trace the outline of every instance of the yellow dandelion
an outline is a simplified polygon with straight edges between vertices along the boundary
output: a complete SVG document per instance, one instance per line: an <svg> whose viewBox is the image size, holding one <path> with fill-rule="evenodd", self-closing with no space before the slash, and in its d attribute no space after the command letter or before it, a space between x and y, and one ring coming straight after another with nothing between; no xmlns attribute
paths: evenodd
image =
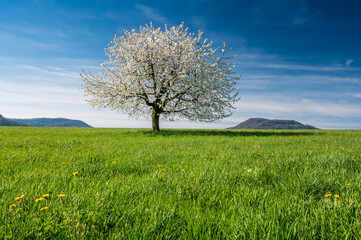
<svg viewBox="0 0 361 240"><path fill-rule="evenodd" d="M161 169L161 172L165 171L165 169Z"/></svg>
<svg viewBox="0 0 361 240"><path fill-rule="evenodd" d="M43 194L42 197L44 198L48 198L49 196L49 194Z"/></svg>
<svg viewBox="0 0 361 240"><path fill-rule="evenodd" d="M258 153L258 155L261 155L261 153Z"/></svg>
<svg viewBox="0 0 361 240"><path fill-rule="evenodd" d="M181 173L182 172L186 171L184 169L180 169Z"/></svg>
<svg viewBox="0 0 361 240"><path fill-rule="evenodd" d="M40 211L47 210L49 208L47 206L42 208L41 207Z"/></svg>
<svg viewBox="0 0 361 240"><path fill-rule="evenodd" d="M123 179L125 179L125 176L123 176Z"/></svg>
<svg viewBox="0 0 361 240"><path fill-rule="evenodd" d="M38 198L40 199L36 199L35 202L39 202L45 199L41 198Z"/></svg>
<svg viewBox="0 0 361 240"><path fill-rule="evenodd" d="M65 197L65 194L61 194L57 195L59 198L61 198Z"/></svg>
<svg viewBox="0 0 361 240"><path fill-rule="evenodd" d="M327 198L331 197L333 195L331 194L325 194L324 196Z"/></svg>
<svg viewBox="0 0 361 240"><path fill-rule="evenodd" d="M337 199L339 199L340 196L336 194L336 195L333 196Z"/></svg>
<svg viewBox="0 0 361 240"><path fill-rule="evenodd" d="M75 176L78 174L78 171L74 172L73 171L72 175Z"/></svg>
<svg viewBox="0 0 361 240"><path fill-rule="evenodd" d="M17 201L21 200L24 196L24 194L20 196L15 198L16 202Z"/></svg>
<svg viewBox="0 0 361 240"><path fill-rule="evenodd" d="M350 199L346 198L346 202L349 202L349 200Z"/></svg>
<svg viewBox="0 0 361 240"><path fill-rule="evenodd" d="M114 162L116 161L112 161L112 164L116 163Z"/></svg>
<svg viewBox="0 0 361 240"><path fill-rule="evenodd" d="M157 165L157 167L162 167L162 165Z"/></svg>
<svg viewBox="0 0 361 240"><path fill-rule="evenodd" d="M16 207L16 205L14 204L12 204L8 207L11 209Z"/></svg>

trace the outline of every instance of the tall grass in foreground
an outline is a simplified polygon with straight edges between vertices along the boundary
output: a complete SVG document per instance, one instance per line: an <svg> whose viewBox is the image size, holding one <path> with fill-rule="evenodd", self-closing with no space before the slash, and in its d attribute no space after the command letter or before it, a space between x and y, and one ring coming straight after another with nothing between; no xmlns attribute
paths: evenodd
<svg viewBox="0 0 361 240"><path fill-rule="evenodd" d="M168 130L155 134L147 130L135 129L21 128L1 127L0 132L0 239L221 239L361 239L361 131L252 131L230 130Z"/></svg>

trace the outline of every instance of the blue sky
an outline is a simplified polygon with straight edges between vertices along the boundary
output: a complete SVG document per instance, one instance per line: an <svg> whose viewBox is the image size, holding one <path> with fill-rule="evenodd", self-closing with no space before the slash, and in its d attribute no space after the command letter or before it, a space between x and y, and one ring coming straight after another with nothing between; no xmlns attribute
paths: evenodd
<svg viewBox="0 0 361 240"><path fill-rule="evenodd" d="M235 105L236 109L231 117L215 123L206 123L183 121L168 122L163 120L160 127L185 128L223 128L233 126L251 117L262 117L274 119L292 119L324 129L361 129L361 17L359 13L361 2L357 0L333 1L307 0L201 1L164 1L54 1L37 0L18 1L2 0L0 6L0 114L10 118L61 117L83 120L96 127L151 127L150 119L131 119L124 115L106 110L99 111L90 107L85 100L81 88L82 80L79 74L83 68L97 71L100 63L106 60L104 49L116 34L121 34L123 29L136 29L150 22L157 26L179 25L183 20L193 33L202 28L206 37L213 41L217 47L224 41L233 48L233 53L238 56L235 60L237 73L243 75L238 84L241 100Z"/></svg>

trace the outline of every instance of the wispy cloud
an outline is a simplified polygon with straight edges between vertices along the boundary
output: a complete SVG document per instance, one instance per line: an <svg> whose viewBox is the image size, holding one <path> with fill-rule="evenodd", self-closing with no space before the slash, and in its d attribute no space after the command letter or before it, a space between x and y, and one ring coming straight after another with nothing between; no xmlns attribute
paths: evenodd
<svg viewBox="0 0 361 240"><path fill-rule="evenodd" d="M345 71L361 71L361 68L355 68L343 66L316 66L312 65L292 64L273 63L269 63L263 62L265 63L257 63L253 62L244 63L241 59L240 64L241 64L250 68L254 68L275 69L296 70L314 71L323 72Z"/></svg>
<svg viewBox="0 0 361 240"><path fill-rule="evenodd" d="M269 26L275 25L284 26L293 26L305 24L314 20L320 13L314 9L310 8L306 0L275 0L269 1L255 0L251 2L255 5L250 12L252 13L251 18L255 24Z"/></svg>
<svg viewBox="0 0 361 240"><path fill-rule="evenodd" d="M59 103L76 104L80 102L86 102L82 98L82 93L79 88L75 88L71 86L67 87L60 83L56 84L48 81L48 83L31 81L20 83L22 84L16 83L8 82L1 80L0 84L2 100L2 104L6 103L10 105L16 103L30 104L33 103Z"/></svg>
<svg viewBox="0 0 361 240"><path fill-rule="evenodd" d="M350 67L350 66L354 61L355 60L349 59L348 59L345 64L345 66Z"/></svg>
<svg viewBox="0 0 361 240"><path fill-rule="evenodd" d="M9 32L4 32L0 31L1 38L0 41L1 44L6 47L13 46L20 46L20 48L24 46L28 48L39 49L39 48L43 50L50 49L59 49L60 45L56 43L52 42L48 42L44 39L38 40L31 37L18 36L18 35L7 33Z"/></svg>
<svg viewBox="0 0 361 240"><path fill-rule="evenodd" d="M250 82L253 81L260 81L260 83L265 83L271 81L274 85L278 82L288 82L294 84L295 82L306 83L328 83L326 84L335 83L339 83L346 84L344 83L353 84L361 84L361 77L353 77L339 76L323 74L296 74L292 75L288 74L249 74L242 76L241 81L245 80Z"/></svg>
<svg viewBox="0 0 361 240"><path fill-rule="evenodd" d="M8 24L0 23L0 27L4 32L21 37L38 37L43 38L45 34L47 36L45 37L64 38L69 37L69 35L65 33L63 29L59 28L54 28L44 27L34 26L31 24L25 24L20 26L15 24Z"/></svg>
<svg viewBox="0 0 361 240"><path fill-rule="evenodd" d="M361 69L361 68L347 68L343 67L323 66L313 66L307 65L287 64L266 64L262 67L269 68L287 69L290 70L299 70L318 71L360 71Z"/></svg>
<svg viewBox="0 0 361 240"><path fill-rule="evenodd" d="M145 5L139 4L135 4L136 8L143 12L143 14L147 16L151 20L156 21L156 22L164 24L168 22L168 21L164 16L160 14L158 10Z"/></svg>
<svg viewBox="0 0 361 240"><path fill-rule="evenodd" d="M203 16L195 16L190 19L190 23L198 27L204 27L207 23L207 21L205 17Z"/></svg>
<svg viewBox="0 0 361 240"><path fill-rule="evenodd" d="M279 101L269 100L264 100L262 101L254 99L249 99L248 100L246 96L246 100L241 101L236 104L237 110L244 112L259 114L269 114L286 116L292 114L292 115L307 116L316 116L314 115L323 116L327 116L344 118L351 117L361 117L361 104L350 104L326 103L322 103L307 99L304 99L298 102L289 102L285 99L280 99Z"/></svg>
<svg viewBox="0 0 361 240"><path fill-rule="evenodd" d="M333 63L329 65L314 65L295 63L291 63L278 55L274 54L268 54L264 52L245 48L241 49L237 49L234 53L238 55L235 60L236 66L239 66L243 68L266 69L278 69L293 70L297 71L301 70L305 71L324 72L349 71L347 72L357 71L361 71L361 67L351 67L351 65L355 60L349 59L344 63ZM244 40L242 45L246 45L246 41Z"/></svg>
<svg viewBox="0 0 361 240"><path fill-rule="evenodd" d="M55 71L51 71L46 69L28 65L18 65L17 67L20 69L24 69L33 70L35 71L58 76L72 78L79 78L79 73L77 72L70 72L65 70L58 67L47 66L50 69Z"/></svg>
<svg viewBox="0 0 361 240"><path fill-rule="evenodd" d="M312 20L319 15L319 12L315 12L310 9L306 1L304 0L300 0L302 1L298 1L298 3L299 5L294 14L294 18L292 20L293 25L298 25L306 23Z"/></svg>

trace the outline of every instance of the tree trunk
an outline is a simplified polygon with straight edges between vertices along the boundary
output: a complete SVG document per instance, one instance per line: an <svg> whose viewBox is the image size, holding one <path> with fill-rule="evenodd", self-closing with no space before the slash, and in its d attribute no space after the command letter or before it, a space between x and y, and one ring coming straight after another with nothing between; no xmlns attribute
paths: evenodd
<svg viewBox="0 0 361 240"><path fill-rule="evenodd" d="M156 111L153 107L152 112L152 125L153 131L160 131L159 124L160 113L156 112Z"/></svg>

